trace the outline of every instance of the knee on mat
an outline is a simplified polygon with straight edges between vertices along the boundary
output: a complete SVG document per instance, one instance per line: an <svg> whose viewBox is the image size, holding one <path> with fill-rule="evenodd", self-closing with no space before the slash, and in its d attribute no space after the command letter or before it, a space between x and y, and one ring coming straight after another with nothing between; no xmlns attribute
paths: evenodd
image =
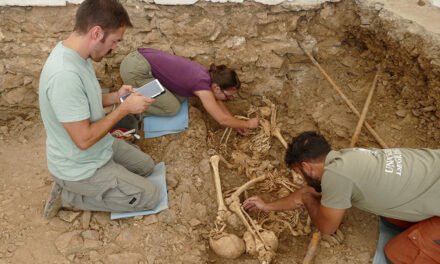
<svg viewBox="0 0 440 264"><path fill-rule="evenodd" d="M158 204L160 196L160 192L158 188L154 186L153 188L150 188L148 192L144 192L142 195L142 199L141 203L138 204L139 208L146 209L148 210L153 208Z"/></svg>
<svg viewBox="0 0 440 264"><path fill-rule="evenodd" d="M176 115L179 111L181 106L179 105L181 104L174 104L169 107L168 111L165 112L165 116L172 116Z"/></svg>
<svg viewBox="0 0 440 264"><path fill-rule="evenodd" d="M154 168L155 165L153 160L149 157L148 157L143 164L142 169L142 170L139 174L143 176L147 176L151 174L153 172Z"/></svg>

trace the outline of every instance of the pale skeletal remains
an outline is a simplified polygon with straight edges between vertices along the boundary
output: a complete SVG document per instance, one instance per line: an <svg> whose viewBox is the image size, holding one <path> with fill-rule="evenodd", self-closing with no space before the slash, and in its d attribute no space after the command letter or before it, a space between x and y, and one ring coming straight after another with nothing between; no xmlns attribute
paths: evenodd
<svg viewBox="0 0 440 264"><path fill-rule="evenodd" d="M215 224L215 228L210 232L210 237L209 242L210 246L216 254L222 257L226 258L233 259L237 258L243 254L245 250L245 245L243 240L234 234L231 234L224 231L226 227L226 222L235 222L234 217L225 205L223 200L221 188L221 184L218 166L219 166L220 156L215 155L210 158L210 162L213 169L214 175L214 180L216 189L217 197L218 210Z"/></svg>
<svg viewBox="0 0 440 264"><path fill-rule="evenodd" d="M275 252L278 247L278 240L275 234L271 230L266 230L259 225L252 219L251 219L243 209L240 200L239 196L250 187L259 182L264 180L268 177L264 175L249 181L240 187L229 197L225 200L228 205L230 210L236 214L242 222L246 228L248 233L245 237L245 241L247 244L246 248L248 253L257 255L262 264L267 264L271 262L275 256Z"/></svg>

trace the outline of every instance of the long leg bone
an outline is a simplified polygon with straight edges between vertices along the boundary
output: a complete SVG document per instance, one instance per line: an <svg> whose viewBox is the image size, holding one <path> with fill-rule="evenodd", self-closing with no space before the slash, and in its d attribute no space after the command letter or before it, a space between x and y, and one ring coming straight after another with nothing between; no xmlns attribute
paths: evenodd
<svg viewBox="0 0 440 264"><path fill-rule="evenodd" d="M214 175L214 179L216 191L217 196L218 210L220 213L222 211L227 212L228 210L224 203L222 195L220 178L219 171L219 165L220 157L219 155L215 155L210 158L210 162L213 169Z"/></svg>
<svg viewBox="0 0 440 264"><path fill-rule="evenodd" d="M245 249L245 245L243 240L235 235L224 232L226 219L231 215L224 203L221 190L221 185L218 167L220 157L217 155L211 157L210 161L214 172L214 178L217 196L218 210L215 226L214 230L211 231L210 236L209 243L214 252L221 257L234 259L240 256L244 253Z"/></svg>
<svg viewBox="0 0 440 264"><path fill-rule="evenodd" d="M229 211L225 205L223 198L221 186L221 182L219 172L219 161L223 158L219 155L215 155L210 158L210 162L213 169L214 175L214 179L216 191L217 198L218 210L217 217L220 222L226 222L232 226L233 228L237 228L239 224L238 222L239 222L236 216Z"/></svg>
<svg viewBox="0 0 440 264"><path fill-rule="evenodd" d="M251 186L258 182L265 180L268 176L264 175L249 181L237 189L230 197L226 199L229 209L237 215L243 223L248 231L252 236L255 243L255 248L258 255L259 260L263 263L270 263L275 255L276 248L271 248L271 245L277 245L278 242L273 242L273 240L277 240L275 234L271 234L270 235L271 231L264 230L260 227L257 227L254 223L252 219L249 219L250 224L242 211L239 197L241 193L248 189ZM265 243L265 240L269 240L270 238L272 241ZM266 232L268 233L264 235L264 239L262 233Z"/></svg>

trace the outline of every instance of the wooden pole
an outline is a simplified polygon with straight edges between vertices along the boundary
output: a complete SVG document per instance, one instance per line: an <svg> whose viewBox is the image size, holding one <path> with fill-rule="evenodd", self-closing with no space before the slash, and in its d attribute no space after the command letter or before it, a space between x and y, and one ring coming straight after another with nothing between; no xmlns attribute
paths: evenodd
<svg viewBox="0 0 440 264"><path fill-rule="evenodd" d="M305 50L301 43L298 42L299 46L312 62L320 71L328 81L349 107L352 111L354 113L360 118L360 114L358 110L355 107L349 100L341 90L334 82L332 79L319 64L313 57L310 53ZM379 144L382 148L389 148L386 144L381 138L367 122L364 122L364 125L371 134Z"/></svg>
<svg viewBox="0 0 440 264"><path fill-rule="evenodd" d="M354 133L351 140L350 146L352 149L355 145L357 141L363 125L371 102L372 96L374 93L376 87L377 81L381 71L382 67L380 65L375 76L371 87L367 98L361 114L360 118L358 122Z"/></svg>
<svg viewBox="0 0 440 264"><path fill-rule="evenodd" d="M313 232L312 238L308 246L308 248L305 256L303 260L302 264L311 264L314 257L316 254L320 240L321 240L321 235L319 231L318 231L314 233Z"/></svg>

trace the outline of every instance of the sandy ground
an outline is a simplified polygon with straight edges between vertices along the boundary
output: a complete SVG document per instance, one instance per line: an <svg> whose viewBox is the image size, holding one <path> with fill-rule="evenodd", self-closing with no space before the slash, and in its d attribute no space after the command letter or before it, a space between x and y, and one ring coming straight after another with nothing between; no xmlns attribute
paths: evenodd
<svg viewBox="0 0 440 264"><path fill-rule="evenodd" d="M206 136L204 121L199 118L194 118L191 129L184 133L140 143L157 160L165 160L168 165L167 175L170 201L170 209L155 216L139 217L126 220L110 221L108 213L92 213L91 219L87 220L88 213L67 212L67 216L58 216L49 221L43 219L41 215L44 202L50 189L51 180L46 167L45 150L45 134L41 123L36 120L33 126L22 132L26 135L23 143L14 138L3 140L0 152L2 175L0 179L0 227L1 231L0 256L0 263L173 263L260 263L253 257L245 256L233 261L219 258L209 250L207 236L214 220L216 207L212 177L205 153L199 155L182 150L191 145L197 149L195 137ZM341 228L345 237L341 245L324 245L316 259L316 263L368 263L372 256L377 236L376 229L376 217L354 209L346 218ZM280 246L275 263L298 263L305 251L310 236L293 237L286 232L280 235ZM232 172L228 176L222 172L227 169L221 166L224 190L245 181ZM199 111L191 107L192 117L198 117ZM240 140L239 136L233 135L230 140ZM199 148L206 149L206 144L201 144ZM187 158L178 161L178 156Z"/></svg>
<svg viewBox="0 0 440 264"><path fill-rule="evenodd" d="M41 217L42 209L52 182L46 167L44 129L38 117L34 116L12 120L9 125L10 135L0 139L0 234L0 264L11 263L193 263L259 263L254 256L243 256L236 260L219 259L208 247L209 232L213 227L217 209L213 179L208 157L217 151L216 147L223 131L204 113L196 101L190 109L190 128L185 132L139 143L142 149L151 155L156 162L165 161L167 165L167 178L170 209L153 216L110 221L108 213L72 212L68 211L48 221ZM295 94L273 98L279 106L279 122L284 137L288 139L304 130L318 129L327 136L335 148L347 147L357 120L320 74L308 61L292 66L292 77ZM426 128L420 127L416 130L420 120L411 114L408 102L399 99L399 94L389 87L393 81L384 76L380 82L367 119L390 146L433 147L439 143L430 141ZM377 217L351 208L340 228L345 237L340 244L322 244L315 263L370 263L374 254L377 238ZM344 91L360 109L367 95L374 75L375 57L351 44L346 42L342 55L329 65L323 65L339 84L344 84ZM384 7L423 26L428 31L440 34L440 29L435 21L440 21L440 12L430 5L418 6L415 1L382 0ZM280 246L274 263L300 263L310 239L310 235L294 237L287 231L279 234ZM245 182L246 178L236 170L220 166L223 190L229 190ZM244 99L229 103L234 113L245 114L251 104L261 107L261 98L244 91ZM264 157L282 170L282 148L278 141L272 140L273 149ZM359 146L378 147L374 139L364 131L359 140ZM243 138L233 134L230 139L229 154L239 147Z"/></svg>

